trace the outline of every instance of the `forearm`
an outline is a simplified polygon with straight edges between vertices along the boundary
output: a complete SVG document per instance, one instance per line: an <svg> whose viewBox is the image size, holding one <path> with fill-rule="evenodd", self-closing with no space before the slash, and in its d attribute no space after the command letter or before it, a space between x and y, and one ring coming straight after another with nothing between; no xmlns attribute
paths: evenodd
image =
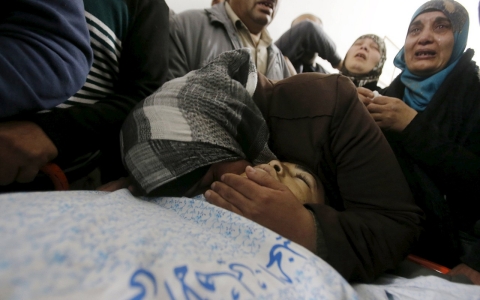
<svg viewBox="0 0 480 300"><path fill-rule="evenodd" d="M58 160L67 162L79 156L98 150L103 144L118 144L121 125L128 114L136 104L158 89L165 80L168 62L168 8L163 0L146 0L142 1L128 1L131 17L128 31L122 42L123 48L120 57L118 79L112 80L113 92L104 98L99 98L96 104L77 104L67 109L57 108L48 113L35 115L30 118L41 127L56 145L59 151Z"/></svg>
<svg viewBox="0 0 480 300"><path fill-rule="evenodd" d="M317 53L322 58L330 62L333 66L337 66L341 60L341 58L337 52L335 44L322 28L318 25L311 22L305 21L293 27L281 36L280 39L275 42L276 46L281 49L282 53L290 59L294 64L301 59L303 54L308 53Z"/></svg>
<svg viewBox="0 0 480 300"><path fill-rule="evenodd" d="M71 1L57 0L46 1L22 0L9 5L11 13L2 19L0 25L0 106L5 109L0 110L0 118L27 111L32 111L50 108L63 102L76 92L84 83L92 61L92 53L84 13L83 2L78 0Z"/></svg>

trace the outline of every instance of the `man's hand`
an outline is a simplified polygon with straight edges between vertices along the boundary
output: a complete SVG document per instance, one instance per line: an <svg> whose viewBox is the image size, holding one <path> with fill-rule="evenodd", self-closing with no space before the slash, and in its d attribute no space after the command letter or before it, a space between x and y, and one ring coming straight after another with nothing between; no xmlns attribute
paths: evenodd
<svg viewBox="0 0 480 300"><path fill-rule="evenodd" d="M48 162L54 159L58 154L57 148L41 128L33 122L19 121L8 122L0 123L0 185L7 185L15 181L21 183L31 182L35 177L41 168Z"/></svg>
<svg viewBox="0 0 480 300"><path fill-rule="evenodd" d="M418 114L415 110L411 108L401 100L397 98L382 96L380 96L373 99L371 104L368 105L367 108L373 118L376 122L379 127L383 130L387 130L397 132L403 131L414 118Z"/></svg>
<svg viewBox="0 0 480 300"><path fill-rule="evenodd" d="M208 190L205 194L207 201L213 204L243 216L266 227L314 252L316 247L316 231L314 218L310 212L300 203L286 186L276 180L266 172L257 168L247 167L246 172L247 178L233 174L226 174L222 176L221 182L214 182L212 185L212 190Z"/></svg>
<svg viewBox="0 0 480 300"><path fill-rule="evenodd" d="M366 88L362 87L358 87L357 90L358 97L361 102L366 106L373 102L372 101L374 97L374 93L370 90Z"/></svg>
<svg viewBox="0 0 480 300"><path fill-rule="evenodd" d="M470 279L475 285L480 285L480 272L477 271L462 263L453 268L448 274L453 276L458 275L464 275Z"/></svg>

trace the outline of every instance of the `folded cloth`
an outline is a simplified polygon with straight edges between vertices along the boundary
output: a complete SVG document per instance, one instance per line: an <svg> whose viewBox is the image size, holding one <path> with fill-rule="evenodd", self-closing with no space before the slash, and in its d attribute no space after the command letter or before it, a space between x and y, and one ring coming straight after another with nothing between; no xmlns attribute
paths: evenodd
<svg viewBox="0 0 480 300"><path fill-rule="evenodd" d="M160 89L137 105L126 119L121 132L121 146L124 163L136 185L144 194L148 194L158 188L200 168L222 161L245 159L255 164L265 163L276 158L268 147L269 131L260 111L251 98L257 85L257 75L255 66L250 59L249 49L240 49L223 53L201 69L193 71L184 76L165 83Z"/></svg>

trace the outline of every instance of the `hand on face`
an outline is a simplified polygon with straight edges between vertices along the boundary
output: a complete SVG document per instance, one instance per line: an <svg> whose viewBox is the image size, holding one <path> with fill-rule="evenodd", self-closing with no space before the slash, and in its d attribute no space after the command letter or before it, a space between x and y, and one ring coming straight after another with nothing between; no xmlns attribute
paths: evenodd
<svg viewBox="0 0 480 300"><path fill-rule="evenodd" d="M436 11L421 14L414 19L409 28L404 47L404 56L406 65L409 71L414 74L420 76L430 76L440 71L446 67L452 54L454 45L454 38L451 21L441 12Z"/></svg>
<svg viewBox="0 0 480 300"><path fill-rule="evenodd" d="M200 194L205 192L210 186L214 181L219 181L223 174L229 173L238 174L243 173L246 167L251 165L248 161L244 160L239 160L235 161L227 161L216 163L210 166L206 174L193 186L189 190L185 192L184 196L188 197L192 197Z"/></svg>
<svg viewBox="0 0 480 300"><path fill-rule="evenodd" d="M0 123L0 185L7 185L15 181L21 183L31 182L35 177L43 166L55 158L58 154L57 148L50 139L40 127L34 123L30 122L13 122L8 122Z"/></svg>
<svg viewBox="0 0 480 300"><path fill-rule="evenodd" d="M232 174L226 174L222 176L222 181L212 184L212 189L207 191L205 195L208 202L243 216L268 228L293 241L300 244L314 252L316 240L315 221L311 214L297 199L287 186L278 181L268 173L260 168L247 167L245 176L241 176Z"/></svg>
<svg viewBox="0 0 480 300"><path fill-rule="evenodd" d="M256 169L260 169L266 172L276 180L287 186L301 204L308 203L324 203L324 193L323 186L319 180L301 166L296 164L285 162L281 162L277 160L272 160L267 164L263 164L253 167ZM243 176L246 176L244 172Z"/></svg>
<svg viewBox="0 0 480 300"><path fill-rule="evenodd" d="M373 99L371 103L367 107L367 108L373 118L376 122L379 127L383 130L398 132L403 131L414 118L418 114L415 110L411 108L401 100L397 98L382 96L380 96Z"/></svg>

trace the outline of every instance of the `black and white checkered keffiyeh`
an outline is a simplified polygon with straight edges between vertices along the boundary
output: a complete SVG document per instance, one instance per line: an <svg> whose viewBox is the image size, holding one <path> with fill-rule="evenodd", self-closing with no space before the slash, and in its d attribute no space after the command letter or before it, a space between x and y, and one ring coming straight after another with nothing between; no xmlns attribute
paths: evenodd
<svg viewBox="0 0 480 300"><path fill-rule="evenodd" d="M267 126L260 111L251 98L257 85L257 75L255 65L251 62L248 48L223 53L201 69L189 73L183 77L165 83L160 89L137 105L126 119L121 132L122 154L124 163L132 178L145 194L198 168L222 161L245 159L255 164L265 163L276 158L267 145L269 135Z"/></svg>

